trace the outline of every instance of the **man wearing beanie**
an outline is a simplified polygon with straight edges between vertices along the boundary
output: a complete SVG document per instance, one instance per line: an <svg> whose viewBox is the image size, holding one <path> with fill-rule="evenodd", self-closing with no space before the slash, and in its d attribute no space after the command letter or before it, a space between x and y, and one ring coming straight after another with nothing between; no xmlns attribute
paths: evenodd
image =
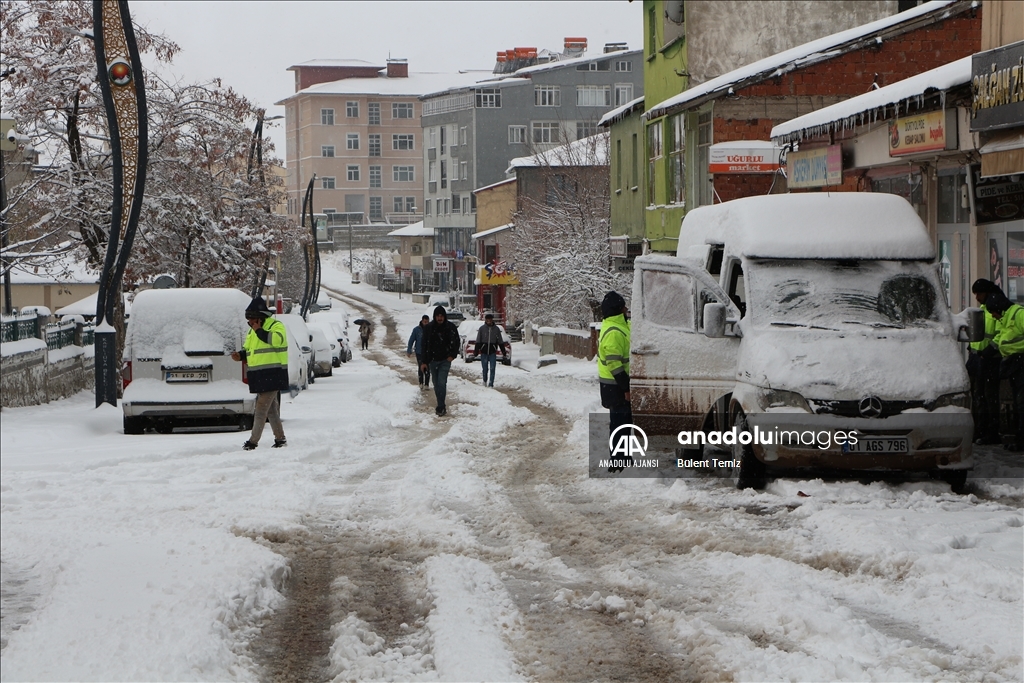
<svg viewBox="0 0 1024 683"><path fill-rule="evenodd" d="M1008 300L999 289L987 295L986 308L998 322L998 331L995 339L995 343L1002 357L1000 375L1010 381L1013 399L1015 418L1014 426L1015 432L1014 442L1010 445L1010 449L1017 452L1024 451L1024 308Z"/></svg>
<svg viewBox="0 0 1024 683"><path fill-rule="evenodd" d="M262 297L255 297L244 312L250 329L244 342L242 350L231 354L232 360L248 362L247 375L250 392L257 394L254 419L251 435L243 445L243 450L252 450L257 447L265 424L269 418L275 438L273 448L286 446L286 439L280 417L280 391L288 389L288 353L287 334L283 323L271 317L271 312Z"/></svg>
<svg viewBox="0 0 1024 683"><path fill-rule="evenodd" d="M601 305L603 319L598 343L597 360L602 406L610 410L610 435L618 427L632 422L629 367L630 353L630 324L627 318L628 311L624 298L613 290L605 295ZM610 467L609 471L617 470L622 472L623 467Z"/></svg>
<svg viewBox="0 0 1024 683"><path fill-rule="evenodd" d="M423 358L421 365L421 371L429 371L429 376L434 385L435 396L437 400L436 415L440 417L446 414L446 386L452 360L458 355L460 341L457 327L447 319L447 315L443 306L437 306L434 311L434 319L424 329L422 342Z"/></svg>
<svg viewBox="0 0 1024 683"><path fill-rule="evenodd" d="M977 279L972 286L972 291L980 307L985 313L985 337L980 341L969 344L969 355L967 365L972 387L972 409L975 419L975 444L1000 444L999 404L999 370L1001 358L996 341L997 322L985 304L989 296L1002 295L1002 291L992 282L986 279Z"/></svg>

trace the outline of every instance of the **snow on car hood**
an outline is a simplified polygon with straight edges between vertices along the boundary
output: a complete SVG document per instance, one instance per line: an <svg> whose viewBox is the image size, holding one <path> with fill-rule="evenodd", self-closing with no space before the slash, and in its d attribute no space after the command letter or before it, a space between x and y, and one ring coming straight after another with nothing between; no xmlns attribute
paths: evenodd
<svg viewBox="0 0 1024 683"><path fill-rule="evenodd" d="M955 343L939 330L924 329L839 332L799 329L767 330L747 325L743 330L745 334L737 361L737 379L754 385L796 392L813 399L853 400L872 394L887 400L929 400L944 394L967 391L969 384L963 360Z"/></svg>

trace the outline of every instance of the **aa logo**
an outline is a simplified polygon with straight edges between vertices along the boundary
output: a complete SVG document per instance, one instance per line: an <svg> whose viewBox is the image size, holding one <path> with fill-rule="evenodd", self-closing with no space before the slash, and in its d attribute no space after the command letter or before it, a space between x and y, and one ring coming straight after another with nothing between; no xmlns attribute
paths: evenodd
<svg viewBox="0 0 1024 683"><path fill-rule="evenodd" d="M644 459L648 445L648 437L642 429L632 424L624 424L616 428L609 437L609 447L612 460L617 457L624 458L628 457L636 459Z"/></svg>

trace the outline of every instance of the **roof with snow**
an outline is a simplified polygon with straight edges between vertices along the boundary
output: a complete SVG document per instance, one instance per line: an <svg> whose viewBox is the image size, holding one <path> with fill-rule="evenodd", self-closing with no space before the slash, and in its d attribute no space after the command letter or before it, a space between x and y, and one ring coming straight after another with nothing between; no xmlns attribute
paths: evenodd
<svg viewBox="0 0 1024 683"><path fill-rule="evenodd" d="M33 265L24 261L15 261L11 267L11 283L18 284L97 284L99 280L99 272L91 269L83 262L78 261L68 254L64 254L52 259L42 265Z"/></svg>
<svg viewBox="0 0 1024 683"><path fill-rule="evenodd" d="M609 135L606 131L596 135L580 139L531 156L518 157L511 160L506 174L512 173L518 168L546 166L551 167L580 166L608 166L608 143Z"/></svg>
<svg viewBox="0 0 1024 683"><path fill-rule="evenodd" d="M643 50L620 50L614 52L597 54L597 55L585 57L565 58L555 61L521 68L508 75L522 76L569 66L573 66L610 59L614 59L641 54Z"/></svg>
<svg viewBox="0 0 1024 683"><path fill-rule="evenodd" d="M882 40L888 34L898 34L933 23L975 7L977 3L966 0L933 0L913 8L885 18L814 40L757 61L690 88L648 109L645 115L648 119L658 118L674 110L691 108L704 102L771 78L777 77L800 68L822 62Z"/></svg>
<svg viewBox="0 0 1024 683"><path fill-rule="evenodd" d="M633 100L604 114L598 123L599 128L618 121L642 107L645 97L641 96Z"/></svg>
<svg viewBox="0 0 1024 683"><path fill-rule="evenodd" d="M380 69L386 68L386 65L381 65L371 62L359 59L315 59L299 64L290 66L287 70L293 70L299 67L374 67Z"/></svg>
<svg viewBox="0 0 1024 683"><path fill-rule="evenodd" d="M972 57L968 56L956 61L878 89L812 112L775 126L771 133L772 140L781 143L789 142L809 137L817 137L837 128L847 128L871 122L877 118L885 118L885 109L890 106L907 109L911 100L918 100L929 94L940 93L944 96L945 92L952 88L970 83L972 75Z"/></svg>
<svg viewBox="0 0 1024 683"><path fill-rule="evenodd" d="M480 239L515 227L513 223L508 223L503 225L478 232L471 235L471 239Z"/></svg>
<svg viewBox="0 0 1024 683"><path fill-rule="evenodd" d="M297 92L274 104L280 105L301 95L350 95L363 94L409 96L419 97L425 94L453 87L460 87L473 84L490 72L480 71L467 71L454 73L426 72L410 72L408 77L390 78L383 74L372 78L349 78L317 84Z"/></svg>
<svg viewBox="0 0 1024 683"><path fill-rule="evenodd" d="M678 254L687 254L690 246L724 242L727 251L752 258L823 259L883 259L928 260L934 258L934 247L923 223L911 204L900 196L881 193L835 192L755 196L696 208L687 213L681 225Z"/></svg>
<svg viewBox="0 0 1024 683"><path fill-rule="evenodd" d="M503 185L516 182L516 178L508 178L474 190L472 191L475 193L487 190Z"/></svg>
<svg viewBox="0 0 1024 683"><path fill-rule="evenodd" d="M401 237L416 237L433 236L435 231L431 228L425 228L423 220L395 230L388 233L388 236Z"/></svg>

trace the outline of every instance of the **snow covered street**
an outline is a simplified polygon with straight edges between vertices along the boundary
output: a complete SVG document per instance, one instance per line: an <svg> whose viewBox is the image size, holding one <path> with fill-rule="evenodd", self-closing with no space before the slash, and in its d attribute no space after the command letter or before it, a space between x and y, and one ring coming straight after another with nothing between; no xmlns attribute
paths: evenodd
<svg viewBox="0 0 1024 683"><path fill-rule="evenodd" d="M433 393L418 390L414 365L405 355L406 339L424 308L325 270L324 289L353 312L377 322L370 348L281 407L289 447L242 452L243 432L224 431L124 436L117 408L94 409L91 393L37 407L2 411L2 680L803 680L1024 680L1024 486L1016 479L972 480L962 497L937 480L900 483L779 479L762 492L736 490L730 480L587 479L587 413L600 411L593 364L571 360L537 370L535 346L514 345L514 367L498 367L494 390L481 385L478 364L453 363L447 417L435 418ZM1012 463L997 448L978 455L990 472Z"/></svg>

